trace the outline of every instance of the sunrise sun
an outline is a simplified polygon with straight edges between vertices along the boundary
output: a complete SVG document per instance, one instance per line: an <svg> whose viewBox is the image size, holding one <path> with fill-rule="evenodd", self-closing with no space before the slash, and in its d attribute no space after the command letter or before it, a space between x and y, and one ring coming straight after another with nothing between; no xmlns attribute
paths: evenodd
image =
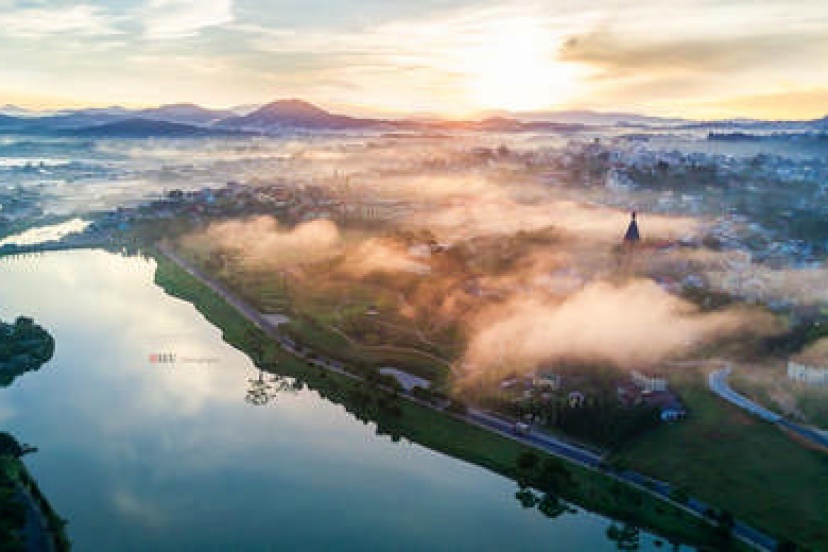
<svg viewBox="0 0 828 552"><path fill-rule="evenodd" d="M551 36L531 20L514 20L503 24L485 36L481 43L465 50L463 68L471 99L479 108L524 111L560 106L574 97L583 74L580 67L558 61L556 57L557 37Z"/></svg>

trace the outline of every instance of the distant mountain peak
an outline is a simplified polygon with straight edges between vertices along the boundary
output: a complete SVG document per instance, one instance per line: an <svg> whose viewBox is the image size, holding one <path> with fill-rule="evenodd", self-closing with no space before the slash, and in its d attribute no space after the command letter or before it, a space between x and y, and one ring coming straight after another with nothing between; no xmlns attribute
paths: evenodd
<svg viewBox="0 0 828 552"><path fill-rule="evenodd" d="M377 125L383 121L368 119L360 119L348 116L335 114L329 112L304 100L294 98L274 101L263 106L244 116L231 117L220 122L218 125L233 128L265 130L284 128L327 129L340 129L356 128Z"/></svg>
<svg viewBox="0 0 828 552"><path fill-rule="evenodd" d="M193 103L175 103L142 110L136 113L140 117L149 118L189 124L206 125L225 118L232 115L232 112L228 110L214 110L203 107Z"/></svg>
<svg viewBox="0 0 828 552"><path fill-rule="evenodd" d="M332 115L329 112L315 105L300 99L289 99L279 100L266 104L253 113L262 112L294 116L315 117L324 117Z"/></svg>

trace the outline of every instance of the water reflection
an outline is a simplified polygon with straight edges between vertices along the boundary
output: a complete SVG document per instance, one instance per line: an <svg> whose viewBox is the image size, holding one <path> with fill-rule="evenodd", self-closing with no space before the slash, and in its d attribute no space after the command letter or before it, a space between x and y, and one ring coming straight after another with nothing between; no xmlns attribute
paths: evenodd
<svg viewBox="0 0 828 552"><path fill-rule="evenodd" d="M304 388L304 384L297 379L271 374L265 377L265 373L262 369L258 369L258 377L248 379L249 387L245 396L245 401L250 404L257 406L261 406L265 405L275 398L281 393L288 393L295 394L299 392Z"/></svg>
<svg viewBox="0 0 828 552"><path fill-rule="evenodd" d="M68 531L78 550L380 549L532 550L544 543L561 550L613 550L616 545L607 539L608 519L583 511L569 516L570 506L539 494L533 512L515 506L513 481L402 439L392 402L359 388L342 395L330 386L311 389L296 374L272 375L256 367L246 356L223 342L221 333L186 302L169 297L153 284L154 264L138 258L123 258L105 252L79 251L0 261L0 319L24 311L52 332L58 345L48 369L0 393L0 424L41 449L27 462L58 512L70 520ZM654 549L652 536L642 535L642 549Z"/></svg>

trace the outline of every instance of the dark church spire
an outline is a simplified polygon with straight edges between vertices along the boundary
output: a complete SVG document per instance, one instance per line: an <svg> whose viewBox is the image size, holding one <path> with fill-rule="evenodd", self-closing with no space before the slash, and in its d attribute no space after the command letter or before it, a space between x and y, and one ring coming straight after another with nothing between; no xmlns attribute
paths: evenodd
<svg viewBox="0 0 828 552"><path fill-rule="evenodd" d="M636 218L637 218L637 214L634 210L631 214L631 220L624 236L624 243L634 243L640 241L640 236Z"/></svg>

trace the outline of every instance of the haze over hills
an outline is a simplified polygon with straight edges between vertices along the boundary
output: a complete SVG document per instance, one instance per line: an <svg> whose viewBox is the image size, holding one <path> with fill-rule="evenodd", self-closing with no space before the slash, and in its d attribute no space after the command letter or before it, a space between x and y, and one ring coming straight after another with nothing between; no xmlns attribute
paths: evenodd
<svg viewBox="0 0 828 552"><path fill-rule="evenodd" d="M550 122L566 124L597 125L603 126L608 125L612 126L617 125L669 125L680 124L687 121L686 119L651 116L625 112L607 112L587 110L576 110L529 111L525 112L505 112L501 111L491 112L489 116L512 118L525 122Z"/></svg>
<svg viewBox="0 0 828 552"><path fill-rule="evenodd" d="M214 110L206 108L190 103L182 103L166 105L155 108L145 109L140 111L135 114L137 117L177 123L189 124L208 125L233 117L236 114L231 110Z"/></svg>
<svg viewBox="0 0 828 552"><path fill-rule="evenodd" d="M75 136L87 137L114 138L142 138L157 137L178 138L220 136L243 135L248 133L233 130L207 126L199 126L169 121L143 118L137 117L72 130L71 134Z"/></svg>
<svg viewBox="0 0 828 552"><path fill-rule="evenodd" d="M171 104L147 109L129 109L118 106L72 110L43 115L6 105L0 112L0 132L76 134L90 136L201 136L242 132L269 134L301 130L333 131L354 130L401 130L426 131L455 130L497 132L545 131L574 132L592 127L629 126L650 128L695 129L700 128L806 132L823 132L828 130L828 117L810 121L761 121L751 120L695 121L673 118L664 118L620 112L598 112L585 110L522 112L492 112L480 120L453 121L436 118L424 119L407 118L397 119L363 118L333 113L300 99L276 100L243 115L232 109L209 109L190 103ZM152 123L175 123L179 127Z"/></svg>
<svg viewBox="0 0 828 552"><path fill-rule="evenodd" d="M222 127L255 130L266 130L276 127L302 128L313 129L333 129L338 130L375 127L389 123L381 120L356 118L344 115L333 114L310 103L297 99L289 99L276 101L263 106L244 116L231 117L216 123Z"/></svg>

